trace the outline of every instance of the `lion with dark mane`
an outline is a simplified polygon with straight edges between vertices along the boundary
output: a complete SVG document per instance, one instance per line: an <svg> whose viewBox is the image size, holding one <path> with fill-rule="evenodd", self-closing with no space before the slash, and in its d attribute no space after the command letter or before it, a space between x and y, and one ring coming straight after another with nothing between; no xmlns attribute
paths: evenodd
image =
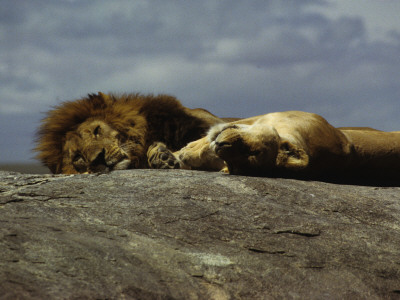
<svg viewBox="0 0 400 300"><path fill-rule="evenodd" d="M54 173L72 174L77 173L87 173L136 168L179 168L179 164L172 152L180 149L190 142L203 137L211 126L224 121L202 109L190 109L183 106L176 98L166 95L150 95L132 94L118 95L98 93L79 100L65 102L49 112L38 132L37 146L35 150L39 152L37 157Z"/></svg>

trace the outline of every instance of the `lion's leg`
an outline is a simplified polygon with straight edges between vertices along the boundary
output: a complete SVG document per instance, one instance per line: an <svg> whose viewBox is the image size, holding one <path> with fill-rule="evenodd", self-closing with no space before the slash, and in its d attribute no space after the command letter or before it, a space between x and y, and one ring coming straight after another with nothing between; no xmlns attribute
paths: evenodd
<svg viewBox="0 0 400 300"><path fill-rule="evenodd" d="M175 153L179 159L181 163L181 168L188 169L194 169L212 171L219 171L225 168L225 164L223 160L216 155L215 152L210 149L210 143L207 136L205 137L190 143L185 147Z"/></svg>
<svg viewBox="0 0 400 300"><path fill-rule="evenodd" d="M179 169L180 165L179 161L172 152L168 149L164 143L160 142L155 142L149 147L147 152L148 164L150 168L161 169Z"/></svg>

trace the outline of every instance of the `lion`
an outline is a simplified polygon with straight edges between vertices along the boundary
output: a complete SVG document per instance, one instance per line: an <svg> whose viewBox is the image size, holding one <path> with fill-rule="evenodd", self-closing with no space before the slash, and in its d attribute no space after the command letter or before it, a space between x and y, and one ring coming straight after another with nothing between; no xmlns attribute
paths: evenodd
<svg viewBox="0 0 400 300"><path fill-rule="evenodd" d="M120 95L98 93L90 94L86 97L75 101L67 101L49 111L37 133L37 145L35 149L38 153L37 158L54 173L74 174L81 173L91 173L136 168L180 168L179 160L171 153L179 150L189 143L205 136L210 127L225 121L203 109L190 109L183 106L175 97L167 95L156 95L126 94Z"/></svg>
<svg viewBox="0 0 400 300"><path fill-rule="evenodd" d="M167 95L157 95L126 94L120 95L99 93L78 100L64 102L48 113L38 132L37 146L38 158L54 173L70 174L103 172L126 169L143 168L190 169L212 171L223 171L229 174L259 176L295 176L342 177L349 174L358 176L369 172L372 176L392 174L397 175L400 168L400 132L385 132L366 127L347 127L335 128L322 117L316 114L298 111L276 112L245 119L231 118L219 118L204 109L190 109L182 105L175 97Z"/></svg>
<svg viewBox="0 0 400 300"><path fill-rule="evenodd" d="M367 127L361 128L351 127L335 128L322 117L313 113L297 111L287 111L277 112L215 125L211 128L206 136L190 143L175 154L179 159L181 167L190 169L217 170L223 170L229 174L263 176L299 176L340 177L357 172L361 174L368 172L373 175L391 173L397 175L400 168L400 132L384 132Z"/></svg>

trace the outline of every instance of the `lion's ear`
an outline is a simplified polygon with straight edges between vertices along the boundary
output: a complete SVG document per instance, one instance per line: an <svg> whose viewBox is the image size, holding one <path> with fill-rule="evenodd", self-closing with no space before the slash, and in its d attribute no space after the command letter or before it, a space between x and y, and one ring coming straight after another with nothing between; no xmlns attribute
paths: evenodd
<svg viewBox="0 0 400 300"><path fill-rule="evenodd" d="M304 149L298 147L287 141L281 141L276 161L276 166L294 170L298 169L302 169L307 167L309 162L309 157Z"/></svg>
<svg viewBox="0 0 400 300"><path fill-rule="evenodd" d="M98 93L98 97L99 96L104 100L109 100L110 98L110 96L99 91Z"/></svg>

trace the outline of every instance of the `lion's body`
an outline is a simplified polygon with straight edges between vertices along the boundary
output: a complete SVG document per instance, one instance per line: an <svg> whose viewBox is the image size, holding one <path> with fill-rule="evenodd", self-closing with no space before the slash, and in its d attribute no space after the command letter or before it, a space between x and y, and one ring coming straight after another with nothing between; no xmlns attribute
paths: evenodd
<svg viewBox="0 0 400 300"><path fill-rule="evenodd" d="M217 171L223 169L232 174L253 175L288 174L340 176L354 171L367 172L374 174L397 174L400 169L400 132L384 132L367 127L359 128L347 127L335 128L319 115L296 111L272 113L246 119L221 119L203 109L190 109L182 106L176 98L167 95L145 96L137 94L123 95L107 95L100 93L77 101L65 102L48 113L38 133L38 158L54 173L86 173L135 168L184 168Z"/></svg>
<svg viewBox="0 0 400 300"><path fill-rule="evenodd" d="M400 132L386 132L375 130L374 131L368 130L347 130L341 130L354 147L353 166L365 169L380 169L393 170L399 173L400 169Z"/></svg>
<svg viewBox="0 0 400 300"><path fill-rule="evenodd" d="M191 143L176 154L186 167L194 166L194 168L215 170L221 167L221 161L225 161L229 173L248 175L289 174L343 176L347 172L356 170L365 171L391 171L398 172L400 168L400 134L393 132L384 132L367 128L347 128L339 129L335 128L319 115L296 111L288 111L268 114L214 126L206 137Z"/></svg>
<svg viewBox="0 0 400 300"><path fill-rule="evenodd" d="M162 142L172 151L178 150L188 143L204 136L211 126L222 122L222 120L203 109L190 109L182 106L176 98L166 95L155 96L134 94L124 95L108 95L100 93L75 101L65 102L48 113L38 133L38 140L36 149L39 153L38 158L54 173L83 173L107 170L148 167L147 152L149 146L155 142Z"/></svg>

